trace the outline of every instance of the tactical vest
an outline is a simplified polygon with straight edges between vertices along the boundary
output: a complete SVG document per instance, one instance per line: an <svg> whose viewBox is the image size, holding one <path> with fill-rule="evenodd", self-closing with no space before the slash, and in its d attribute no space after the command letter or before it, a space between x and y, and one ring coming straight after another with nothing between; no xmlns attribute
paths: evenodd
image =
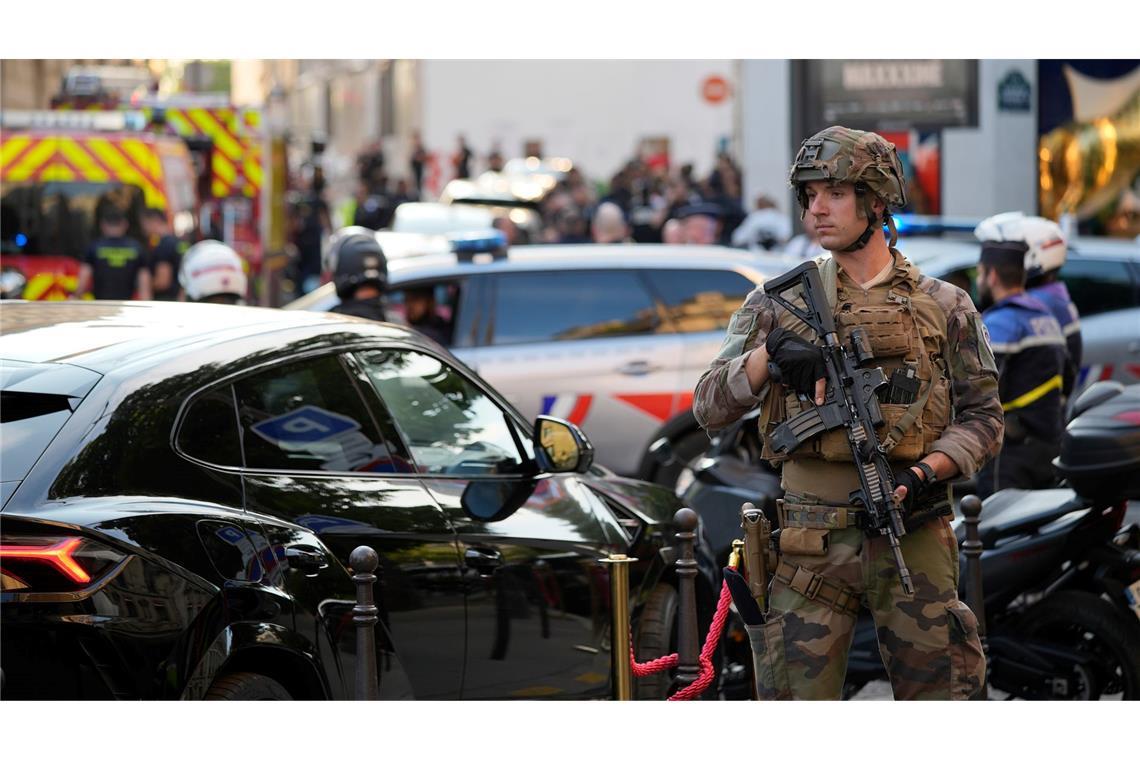
<svg viewBox="0 0 1140 760"><path fill-rule="evenodd" d="M840 341L846 346L852 329L864 327L874 355L870 366L880 366L889 380L897 369L919 381L913 400L908 403L880 403L885 423L876 429L890 460L912 463L929 453L953 417L950 375L945 353L947 324L945 314L931 297L917 288L917 272L900 262L901 254L892 250L896 263L890 279L865 292L857 287L846 287L838 280L838 265L831 257L820 264L821 279L833 312ZM851 452L844 429L822 433L789 454L778 454L770 448L769 439L776 426L813 404L784 386L771 385L759 421L764 448L762 456L773 464L790 459L817 458L833 462L851 461ZM777 304L778 324L819 345L823 344L807 326Z"/></svg>

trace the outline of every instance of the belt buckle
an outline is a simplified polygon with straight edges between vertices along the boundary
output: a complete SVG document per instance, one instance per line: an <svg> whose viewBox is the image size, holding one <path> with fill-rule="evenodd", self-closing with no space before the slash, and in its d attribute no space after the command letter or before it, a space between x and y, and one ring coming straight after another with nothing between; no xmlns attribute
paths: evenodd
<svg viewBox="0 0 1140 760"><path fill-rule="evenodd" d="M814 600L819 592L823 579L821 575L812 573L805 587L804 596L809 599Z"/></svg>

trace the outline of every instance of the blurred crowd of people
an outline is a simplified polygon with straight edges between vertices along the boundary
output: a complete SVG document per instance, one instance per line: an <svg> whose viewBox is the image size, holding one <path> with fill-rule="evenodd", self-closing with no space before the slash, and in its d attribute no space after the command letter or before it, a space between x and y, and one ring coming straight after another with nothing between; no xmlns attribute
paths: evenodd
<svg viewBox="0 0 1140 760"><path fill-rule="evenodd" d="M743 197L741 168L728 152L720 152L708 174L701 176L692 163L672 165L662 157L629 159L608 181L597 181L576 165L560 175L555 185L522 214L498 214L493 224L506 235L509 244L656 243L734 246L756 251L780 250L806 258L822 253L807 222L805 232L795 236L788 215L769 197L760 195L747 208ZM391 228L399 204L433 198L426 189L428 168L438 161L416 133L412 139L407 166L389 166L381 141L374 141L356 157L353 195L334 207L326 196L326 183L318 160L304 170L290 205L290 236L297 252L297 283L301 292L312 290L321 274L321 241L341 226L355 225L375 230ZM460 134L451 153L444 158L447 179L474 179L483 171L502 172L507 161L498 143L480 157Z"/></svg>

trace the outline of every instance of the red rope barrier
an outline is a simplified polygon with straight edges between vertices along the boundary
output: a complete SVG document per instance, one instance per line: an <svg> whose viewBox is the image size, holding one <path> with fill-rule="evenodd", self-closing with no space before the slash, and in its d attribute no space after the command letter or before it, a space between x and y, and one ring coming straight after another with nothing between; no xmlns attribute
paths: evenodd
<svg viewBox="0 0 1140 760"><path fill-rule="evenodd" d="M692 700L701 694L716 678L712 658L721 636L729 611L731 596L726 583L722 583L721 593L716 611L707 636L699 656L700 674L695 681L668 698L668 701L677 701ZM678 654L674 653L643 663L638 663L634 657L632 635L630 657L633 675L638 678L676 667L679 658Z"/></svg>

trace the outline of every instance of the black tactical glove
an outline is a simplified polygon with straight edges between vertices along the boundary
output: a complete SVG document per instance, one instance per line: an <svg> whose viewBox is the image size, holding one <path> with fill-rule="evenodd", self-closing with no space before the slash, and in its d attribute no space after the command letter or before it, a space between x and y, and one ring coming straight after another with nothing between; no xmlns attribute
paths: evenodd
<svg viewBox="0 0 1140 760"><path fill-rule="evenodd" d="M896 477L896 486L905 486L907 490L906 494L901 503L904 513L909 515L913 510L914 506L922 500L930 486L929 478L915 473L913 467L906 469Z"/></svg>
<svg viewBox="0 0 1140 760"><path fill-rule="evenodd" d="M781 327L776 327L768 335L765 343L769 357L769 372L772 381L787 385L799 393L814 399L816 381L826 376L822 349L797 335L791 331Z"/></svg>

